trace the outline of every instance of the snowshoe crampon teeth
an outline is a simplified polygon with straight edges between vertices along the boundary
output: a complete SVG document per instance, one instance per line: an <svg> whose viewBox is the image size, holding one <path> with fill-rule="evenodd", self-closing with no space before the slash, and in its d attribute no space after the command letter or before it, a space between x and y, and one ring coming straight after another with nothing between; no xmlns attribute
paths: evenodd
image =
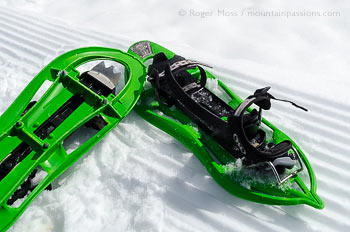
<svg viewBox="0 0 350 232"><path fill-rule="evenodd" d="M121 73L120 72L116 72L115 74L113 66L106 68L106 65L104 61L102 61L91 70L92 71L96 71L94 72L100 73L107 77L113 84L115 86L117 86L119 81L121 77Z"/></svg>

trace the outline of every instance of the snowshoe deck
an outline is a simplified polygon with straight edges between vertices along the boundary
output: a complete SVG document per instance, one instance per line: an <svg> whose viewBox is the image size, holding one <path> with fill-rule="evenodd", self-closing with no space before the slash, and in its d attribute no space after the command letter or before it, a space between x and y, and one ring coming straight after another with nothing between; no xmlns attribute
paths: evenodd
<svg viewBox="0 0 350 232"><path fill-rule="evenodd" d="M143 92L139 103L135 108L136 112L152 124L168 133L180 141L194 153L206 168L215 181L230 193L244 199L260 203L278 205L288 205L307 204L320 210L325 205L316 193L316 179L311 166L301 149L290 138L261 116L262 110L268 110L271 106L271 100L282 100L275 98L267 92L269 88L259 89L244 101L235 94L206 70L197 62L185 59L159 45L149 41L141 41L136 43L129 48L129 53L138 56L146 63L153 60L148 70L149 81L153 86ZM205 87L208 79L217 81L218 85L231 100L226 103ZM272 132L271 138L266 138L266 132L262 129L261 124ZM306 175L311 186L307 187L301 177L301 173ZM259 112L251 107L254 103L259 107ZM306 110L292 102L287 101L300 108ZM275 178L271 182L270 173ZM243 166L237 165L242 162Z"/></svg>
<svg viewBox="0 0 350 232"><path fill-rule="evenodd" d="M110 131L129 113L136 103L144 87L146 73L145 66L135 57L119 50L99 47L92 47L73 50L58 57L40 72L28 85L14 102L3 114L0 119L0 220L0 232L8 229L43 189L50 189L50 183L54 180L106 135ZM83 64L100 60L107 60L119 63L125 68L125 85L119 92L115 92L121 77L109 69L105 68L103 62L96 66L92 70L81 73L76 68ZM94 128L95 132L87 141L71 152L67 151L63 144L68 138L72 137L77 130L84 126ZM38 101L30 101L45 81L50 81L50 87Z"/></svg>

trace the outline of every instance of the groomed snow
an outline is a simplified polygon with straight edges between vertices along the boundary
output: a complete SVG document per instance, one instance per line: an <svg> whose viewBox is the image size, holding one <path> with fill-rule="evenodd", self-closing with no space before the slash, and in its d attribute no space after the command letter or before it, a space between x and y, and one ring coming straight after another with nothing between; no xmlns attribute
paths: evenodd
<svg viewBox="0 0 350 232"><path fill-rule="evenodd" d="M145 122L133 112L100 143L57 180L53 191L45 191L38 197L9 231L15 232L32 231L72 232L87 231L100 232L131 231L350 231L350 170L350 104L348 100L350 66L349 21L349 3L342 1L246 1L235 3L231 1L154 1L32 0L2 0L0 4L0 113L4 112L9 105L34 76L51 60L64 52L83 46L106 46L126 50L133 42L146 39L154 41L186 57L208 63L215 67L214 73L242 97L246 97L256 89L265 86L272 86L272 93L279 97L293 100L309 109L308 114L284 103L273 103L273 110L265 116L294 139L307 154L317 176L319 194L327 206L321 211L305 206L268 206L241 200L227 193L214 182L193 154L176 140ZM283 14L300 12L316 16L266 16L265 11ZM317 16L318 13L334 14L332 16Z"/></svg>

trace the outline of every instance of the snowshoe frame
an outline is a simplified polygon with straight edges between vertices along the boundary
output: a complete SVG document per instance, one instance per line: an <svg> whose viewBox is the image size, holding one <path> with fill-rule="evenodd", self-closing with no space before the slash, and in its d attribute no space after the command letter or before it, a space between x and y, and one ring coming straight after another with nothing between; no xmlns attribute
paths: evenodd
<svg viewBox="0 0 350 232"><path fill-rule="evenodd" d="M264 118L260 121L273 130L273 138L276 144L286 140L291 141L294 151L299 155L300 161L306 169L310 184L309 189L298 174L294 173L287 177L287 180L296 184L301 191L292 188L286 191L274 186L257 183L253 185L249 189L234 180L228 175L226 175L226 164L236 160L219 144L209 135L201 130L198 131L191 126L192 121L180 108L172 109L164 103L167 100L162 97L152 88L144 91L138 104L134 110L142 117L155 126L166 132L180 141L194 153L217 183L230 193L241 198L259 203L277 205L289 205L306 204L319 209L323 208L324 204L316 193L316 178L310 164L305 155L295 142ZM168 60L176 57L174 53L159 45L150 41L141 41L132 45L129 49L129 53L139 57L144 62L154 58L156 54L163 52ZM232 108L236 108L244 101L235 94L223 83L217 79L219 85L222 89L231 99L229 104ZM195 69L187 69L188 73L201 81L200 74L202 72L199 68ZM205 70L203 70L208 78L216 79L212 74ZM252 108L247 108L248 113L252 111ZM160 116L159 111L167 116ZM280 178L280 182L287 181ZM153 74L149 73L150 77Z"/></svg>
<svg viewBox="0 0 350 232"><path fill-rule="evenodd" d="M99 47L88 47L74 50L61 55L44 68L28 85L8 109L0 116L0 163L2 172L0 182L0 231L6 231L16 220L36 197L54 180L97 143L123 119L132 109L139 98L145 84L146 70L142 62L132 55L115 49ZM125 87L116 95L107 91L105 86L101 85L105 76L94 77L95 73L89 79L89 83L95 86L98 81L96 89L91 88L80 80L80 74L76 69L79 65L96 60L109 60L121 63L125 68ZM99 131L69 155L63 147L63 141L84 125L95 119L93 123ZM38 167L47 173L45 178L34 188L25 187L27 178L32 178L33 173ZM37 102L30 102L33 97L46 80L52 81L51 86ZM11 206L14 201L13 196L19 198L25 193L18 192L24 189L30 190L25 199L18 207ZM8 160L16 150L21 154L13 165ZM103 123L97 124L96 120Z"/></svg>

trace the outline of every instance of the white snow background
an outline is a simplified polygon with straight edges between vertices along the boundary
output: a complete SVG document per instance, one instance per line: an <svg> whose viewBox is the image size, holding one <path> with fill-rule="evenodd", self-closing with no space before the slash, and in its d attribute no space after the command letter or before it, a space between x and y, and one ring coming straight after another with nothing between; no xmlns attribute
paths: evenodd
<svg viewBox="0 0 350 232"><path fill-rule="evenodd" d="M60 0L1 0L0 8L0 113L4 112L17 95L42 68L58 55L75 48L86 46L106 46L126 50L133 42L146 39L154 41L186 57L208 63L215 67L214 73L242 97L246 97L259 87L272 86L272 95L293 100L309 109L308 114L287 104L274 102L272 110L266 117L294 139L306 153L317 176L319 194L327 206L321 211L305 206L268 206L239 199L227 193L215 183L193 154L176 140L145 122L133 112L94 148L58 179L54 190L43 192L9 231L14 232L65 232L164 231L350 231L350 105L349 100L350 78L350 45L349 40L350 2L337 0L312 1L197 1L156 1ZM263 13L274 11L274 16ZM306 14L296 16L297 12Z"/></svg>

